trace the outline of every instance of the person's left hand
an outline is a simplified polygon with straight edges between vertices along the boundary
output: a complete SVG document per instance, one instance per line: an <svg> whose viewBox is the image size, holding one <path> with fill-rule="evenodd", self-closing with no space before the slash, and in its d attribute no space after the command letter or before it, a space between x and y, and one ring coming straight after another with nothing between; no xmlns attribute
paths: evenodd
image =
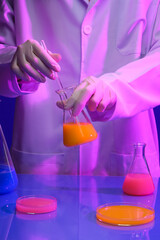
<svg viewBox="0 0 160 240"><path fill-rule="evenodd" d="M102 79L97 78L92 76L90 76L80 83L75 89L71 97L65 102L57 101L57 106L63 109L67 110L72 109L72 112L73 116L76 116L80 114L80 113L86 105L90 111L96 111L103 112L111 109L116 103L117 98L115 93L107 83L107 82Z"/></svg>

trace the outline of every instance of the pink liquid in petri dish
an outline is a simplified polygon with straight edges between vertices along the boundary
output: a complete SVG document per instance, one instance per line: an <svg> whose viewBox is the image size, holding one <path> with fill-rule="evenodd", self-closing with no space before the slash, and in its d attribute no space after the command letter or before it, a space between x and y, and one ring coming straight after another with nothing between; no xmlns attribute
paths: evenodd
<svg viewBox="0 0 160 240"><path fill-rule="evenodd" d="M16 210L20 212L31 214L46 213L51 212L56 210L57 206L57 201L54 197L50 197L44 198L45 197L28 196L24 196L26 197L21 197L16 200Z"/></svg>
<svg viewBox="0 0 160 240"><path fill-rule="evenodd" d="M127 174L124 181L122 189L123 189L124 193L128 194L129 195L148 195L153 193L155 188L153 182L152 178L150 174L145 174L133 173L129 173L131 174Z"/></svg>

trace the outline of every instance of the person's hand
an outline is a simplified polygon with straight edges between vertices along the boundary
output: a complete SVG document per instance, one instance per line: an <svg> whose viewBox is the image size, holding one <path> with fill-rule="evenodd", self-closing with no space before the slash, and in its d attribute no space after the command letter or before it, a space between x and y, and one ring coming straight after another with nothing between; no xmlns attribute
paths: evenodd
<svg viewBox="0 0 160 240"><path fill-rule="evenodd" d="M60 71L60 67L58 63L61 59L61 58L60 54L51 53L50 51L46 52L40 44L35 40L27 40L27 41L17 47L17 49L11 63L11 68L15 75L20 79L27 82L31 80L31 77L39 82L44 82L46 81L45 76L51 79L55 79L54 72L55 70L56 72Z"/></svg>
<svg viewBox="0 0 160 240"><path fill-rule="evenodd" d="M116 95L109 85L108 86L107 82L101 79L96 78L96 77L91 76L87 78L74 90L74 91L71 97L65 102L57 101L57 106L63 109L67 110L72 109L72 112L73 116L77 116L83 109L86 105L90 111L96 111L103 112L107 110L110 110L116 103L116 99L117 101Z"/></svg>

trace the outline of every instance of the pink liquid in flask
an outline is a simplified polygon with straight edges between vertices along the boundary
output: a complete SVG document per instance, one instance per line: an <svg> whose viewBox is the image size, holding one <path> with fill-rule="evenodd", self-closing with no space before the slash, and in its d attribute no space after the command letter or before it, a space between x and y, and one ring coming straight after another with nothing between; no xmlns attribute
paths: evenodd
<svg viewBox="0 0 160 240"><path fill-rule="evenodd" d="M122 190L123 188L124 193L128 194L129 195L148 195L153 193L155 188L154 185L152 178L150 174L140 173L130 173L126 175L123 185Z"/></svg>

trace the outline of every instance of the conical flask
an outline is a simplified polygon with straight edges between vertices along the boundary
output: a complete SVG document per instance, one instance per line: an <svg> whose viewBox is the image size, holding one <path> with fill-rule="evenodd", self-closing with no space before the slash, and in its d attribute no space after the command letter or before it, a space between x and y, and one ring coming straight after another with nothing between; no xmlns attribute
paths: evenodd
<svg viewBox="0 0 160 240"><path fill-rule="evenodd" d="M123 185L123 190L126 194L131 195L146 195L151 194L153 193L155 188L154 185L152 177L150 173L150 172L146 157L145 156L145 148L146 144L144 143L136 143L138 144L134 144L134 151L133 160L130 167L128 172L125 178Z"/></svg>
<svg viewBox="0 0 160 240"><path fill-rule="evenodd" d="M8 193L9 192L15 189L18 183L17 175L15 171L15 170L10 154L5 137L2 128L0 124L0 194Z"/></svg>
<svg viewBox="0 0 160 240"><path fill-rule="evenodd" d="M68 147L79 145L95 140L97 137L97 133L86 114L82 109L82 111L77 117L73 117L72 114L71 110L63 110L63 144ZM68 97L70 97L74 89L74 87L67 87L69 88L64 88L56 91L60 97L62 103L67 100Z"/></svg>

